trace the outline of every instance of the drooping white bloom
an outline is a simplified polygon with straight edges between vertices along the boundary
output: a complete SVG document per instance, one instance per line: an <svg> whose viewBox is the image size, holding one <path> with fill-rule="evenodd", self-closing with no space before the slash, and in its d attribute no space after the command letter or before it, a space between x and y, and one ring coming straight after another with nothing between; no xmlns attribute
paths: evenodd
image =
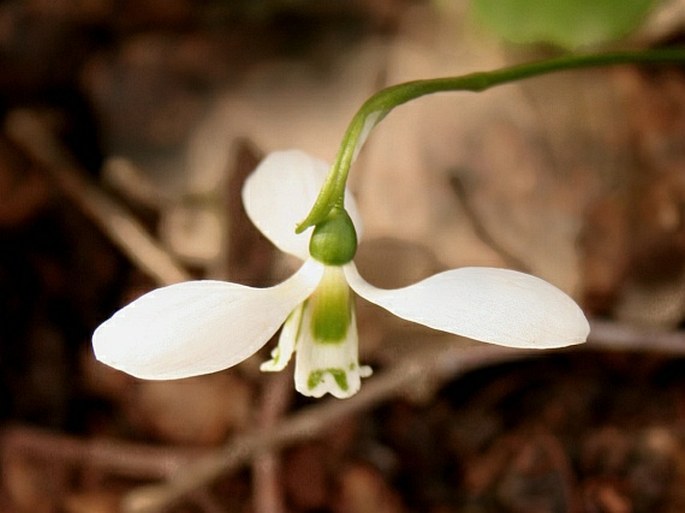
<svg viewBox="0 0 685 513"><path fill-rule="evenodd" d="M517 348L554 348L585 342L590 327L579 307L566 294L543 280L511 270L470 267L443 272L408 287L387 290L375 287L362 279L353 262L339 266L322 264L309 255L310 229L301 234L294 233L295 224L306 216L318 193L329 168L327 164L296 150L270 154L248 179L243 190L243 203L252 222L280 249L305 261L295 274L276 286L260 289L227 282L207 280L186 282L154 290L121 309L94 331L93 348L98 360L142 379L175 379L210 373L233 366L257 352L283 326L277 347L272 351L272 359L262 364L262 371L281 371L296 352L295 388L304 395L319 397L327 393L343 399L358 392L362 378L371 374L370 368L358 364L358 341L352 291L400 317L439 330L485 342ZM359 235L362 226L353 200L348 192L345 207Z"/></svg>

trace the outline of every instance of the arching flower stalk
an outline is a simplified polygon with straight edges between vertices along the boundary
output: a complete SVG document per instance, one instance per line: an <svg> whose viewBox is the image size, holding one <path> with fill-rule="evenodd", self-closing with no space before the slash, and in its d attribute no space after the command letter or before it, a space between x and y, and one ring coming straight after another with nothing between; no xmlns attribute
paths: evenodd
<svg viewBox="0 0 685 513"><path fill-rule="evenodd" d="M337 204L324 221L298 235L294 229L315 201L330 166L297 150L270 154L247 180L243 192L243 202L250 219L278 248L305 261L298 271L284 282L269 288L255 288L228 282L206 280L185 282L151 291L114 314L94 332L93 345L96 357L106 364L143 379L176 379L215 372L233 366L254 354L283 326L271 359L260 366L263 371L281 371L295 354L295 387L301 394L316 397L329 393L339 398L349 397L359 390L362 378L371 375L370 367L359 365L354 293L402 318L446 332L489 343L518 348L555 348L584 342L589 332L588 322L573 300L554 286L538 278L511 270L475 267L460 268L440 273L408 287L388 290L375 287L362 279L352 260L362 226L351 194L345 194L345 205Z"/></svg>

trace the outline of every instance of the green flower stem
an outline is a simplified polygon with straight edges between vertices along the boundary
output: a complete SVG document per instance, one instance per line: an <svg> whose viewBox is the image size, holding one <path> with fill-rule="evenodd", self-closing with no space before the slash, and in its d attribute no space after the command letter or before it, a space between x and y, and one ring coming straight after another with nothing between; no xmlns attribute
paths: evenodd
<svg viewBox="0 0 685 513"><path fill-rule="evenodd" d="M412 81L388 87L379 91L366 100L351 121L343 137L341 146L325 182L309 214L296 228L297 234L324 221L332 208L343 206L345 188L350 167L371 130L394 108L410 101L432 93L455 91L465 91L480 92L495 86L554 72L574 69L624 64L647 64L685 62L685 48L621 52L590 55L572 55L541 61L523 64L487 72L477 72L461 76Z"/></svg>

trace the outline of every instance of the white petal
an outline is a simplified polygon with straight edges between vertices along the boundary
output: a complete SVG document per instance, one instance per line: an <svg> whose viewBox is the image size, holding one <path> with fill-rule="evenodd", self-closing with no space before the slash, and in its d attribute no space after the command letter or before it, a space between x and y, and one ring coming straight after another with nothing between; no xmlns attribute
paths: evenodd
<svg viewBox="0 0 685 513"><path fill-rule="evenodd" d="M310 327L311 319L311 310L305 306L303 320L297 345L295 375L295 382L296 390L306 396L319 398L328 393L338 398L347 398L357 393L361 386L361 378L370 376L372 372L369 366L360 366L358 362L358 335L354 313L345 339L336 343L315 341Z"/></svg>
<svg viewBox="0 0 685 513"><path fill-rule="evenodd" d="M93 336L93 347L97 360L142 379L175 379L210 373L227 368L242 361L262 347L277 330L289 313L315 290L323 272L323 266L310 259L291 278L274 287L259 289L221 281L194 281L177 284L155 290L141 297L119 311L97 328Z"/></svg>
<svg viewBox="0 0 685 513"><path fill-rule="evenodd" d="M280 249L304 260L309 256L308 246L312 228L300 234L295 233L295 226L305 218L314 203L329 170L329 165L298 150L276 152L269 154L248 178L243 188L242 197L247 214L260 231ZM361 222L354 200L349 192L346 195L345 206L354 223L359 239L361 236Z"/></svg>
<svg viewBox="0 0 685 513"><path fill-rule="evenodd" d="M361 277L353 264L348 264L344 269L351 287L361 296L402 318L439 330L481 341L515 348L550 348L567 346L584 342L589 332L589 325L579 306L567 295L552 285L538 278L518 272L504 269L469 267L443 272L408 287L391 290L379 289L369 284Z"/></svg>
<svg viewBox="0 0 685 513"><path fill-rule="evenodd" d="M275 372L283 370L289 362L295 350L296 342L302 319L303 304L300 304L287 318L280 333L277 347L271 351L271 359L265 362L260 365L260 370L264 372Z"/></svg>

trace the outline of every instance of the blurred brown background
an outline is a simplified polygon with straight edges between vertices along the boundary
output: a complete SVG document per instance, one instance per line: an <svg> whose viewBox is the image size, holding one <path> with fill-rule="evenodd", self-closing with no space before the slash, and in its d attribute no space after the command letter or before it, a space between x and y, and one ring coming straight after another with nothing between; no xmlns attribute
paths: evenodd
<svg viewBox="0 0 685 513"><path fill-rule="evenodd" d="M458 93L427 97L395 110L373 133L350 176L366 224L357 264L371 283L388 287L408 284L442 269L466 265L508 266L539 275L573 295L599 324L587 348L524 359L419 330L360 302L359 319L362 360L374 365L377 379L441 344L463 344L469 373L450 352L452 375L426 375L413 387L398 386L327 421L321 406L293 395L290 370L276 377L259 374L260 355L224 373L177 382L141 382L95 363L89 346L92 330L120 306L153 287L191 277L209 277L256 285L273 284L291 272L294 264L272 250L247 222L238 198L242 181L267 151L296 147L331 161L347 124L364 99L381 87L406 80L469 73L559 54L546 45L513 46L474 23L468 2L415 0L25 0L0 2L0 378L0 510L10 512L121 512L124 496L141 485L169 478L189 463L263 427L275 432L293 415L310 411L320 427L277 452L252 449L239 471L225 472L167 507L173 512L527 512L679 512L685 508L685 388L682 327L685 314L685 77L681 66L603 68L548 76L478 94ZM681 0L661 3L635 33L606 47L644 48L682 44L685 6Z"/></svg>

